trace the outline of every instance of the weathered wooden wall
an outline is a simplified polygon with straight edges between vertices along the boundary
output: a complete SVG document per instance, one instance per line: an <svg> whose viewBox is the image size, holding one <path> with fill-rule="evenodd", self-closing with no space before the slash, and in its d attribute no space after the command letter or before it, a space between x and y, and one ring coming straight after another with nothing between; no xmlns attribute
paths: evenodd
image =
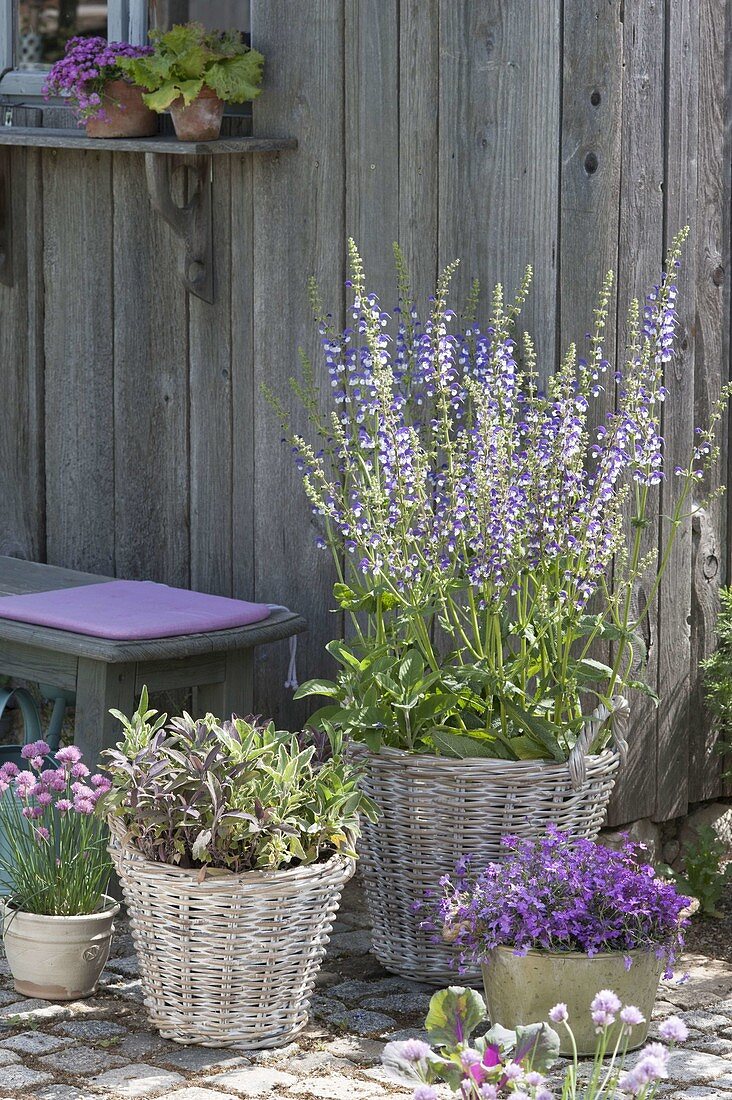
<svg viewBox="0 0 732 1100"><path fill-rule="evenodd" d="M261 381L283 390L299 345L318 350L304 287L313 272L337 315L343 309L344 243L347 233L359 240L376 290L392 301L390 242L402 241L421 293L428 293L441 264L461 256L460 291L473 275L514 285L528 261L537 274L526 314L547 370L569 339L583 340L601 275L610 267L618 272L620 304L656 277L667 240L687 220L693 228L683 273L683 354L673 370L678 399L668 409L665 431L670 456L684 452L729 371L730 55L731 0L312 0L252 0L252 39L268 58L267 92L254 109L254 133L298 136L298 152L214 160L216 302L187 299L176 278L178 244L148 206L141 155L16 149L12 154L16 284L0 288L0 551L291 605L306 614L312 626L299 654L302 678L323 668L323 646L340 624L331 609L329 569L312 544L312 523L279 431L258 395ZM646 815L667 818L720 791L720 760L712 753L698 685L698 662L713 642L715 593L727 570L728 508L719 500L683 528L658 607L646 625L651 675L665 697L660 711L639 702L630 763L612 812L615 822ZM283 718L298 715L283 688L286 648L260 655L257 678L259 709ZM726 460L715 473L715 483L726 478Z"/></svg>

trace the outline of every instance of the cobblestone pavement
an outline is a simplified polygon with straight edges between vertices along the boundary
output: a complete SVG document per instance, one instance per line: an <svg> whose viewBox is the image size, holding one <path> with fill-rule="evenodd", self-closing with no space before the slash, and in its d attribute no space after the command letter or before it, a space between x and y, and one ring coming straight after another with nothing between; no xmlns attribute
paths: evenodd
<svg viewBox="0 0 732 1100"><path fill-rule="evenodd" d="M241 1055L236 1050L181 1046L161 1039L146 1023L131 938L122 924L98 995L83 1002L58 1004L20 998L13 990L5 961L0 959L0 1098L23 1100L133 1100L152 1097L162 1100L245 1100L250 1097L291 1098L313 1100L406 1100L412 1091L389 1082L380 1067L380 1053L385 1039L419 1033L432 990L386 973L369 953L368 923L357 887L350 886L319 979L311 1023L295 1042L283 1050ZM671 1060L671 1079L660 1095L701 1100L732 1099L732 966L694 955L685 961L691 978L684 984L663 984L654 1021L675 1012L682 1015L690 1029L690 1041Z"/></svg>

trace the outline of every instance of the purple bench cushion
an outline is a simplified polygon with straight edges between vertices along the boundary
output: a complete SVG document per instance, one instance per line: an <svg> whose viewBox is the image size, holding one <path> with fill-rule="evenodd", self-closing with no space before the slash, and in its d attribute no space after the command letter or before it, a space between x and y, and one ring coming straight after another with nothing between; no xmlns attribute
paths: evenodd
<svg viewBox="0 0 732 1100"><path fill-rule="evenodd" d="M0 617L105 639L130 641L210 632L249 625L267 618L270 613L269 606L175 588L156 583L119 580L63 589L0 598Z"/></svg>

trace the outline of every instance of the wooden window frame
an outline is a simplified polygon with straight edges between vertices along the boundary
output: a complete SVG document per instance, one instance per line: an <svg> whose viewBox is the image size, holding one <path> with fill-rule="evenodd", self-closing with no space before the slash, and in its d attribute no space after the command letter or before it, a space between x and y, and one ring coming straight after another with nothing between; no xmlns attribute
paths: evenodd
<svg viewBox="0 0 732 1100"><path fill-rule="evenodd" d="M28 71L16 69L17 27L16 0L0 0L0 97L21 98L27 102L42 102L42 89L47 73ZM147 41L148 19L148 0L108 0L108 34L110 41L125 41L141 45Z"/></svg>

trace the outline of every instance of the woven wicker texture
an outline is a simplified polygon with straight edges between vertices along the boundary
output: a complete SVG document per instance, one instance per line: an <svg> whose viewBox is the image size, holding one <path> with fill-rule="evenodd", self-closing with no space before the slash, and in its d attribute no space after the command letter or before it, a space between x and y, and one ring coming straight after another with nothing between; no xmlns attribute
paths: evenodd
<svg viewBox="0 0 732 1100"><path fill-rule="evenodd" d="M575 785L568 765L535 761L509 762L491 759L462 760L414 754L385 747L379 754L370 754L363 787L379 806L382 815L374 825L364 822L360 851L367 903L373 923L373 952L386 968L408 978L439 984L454 984L458 979L450 946L431 942L431 935L418 927L425 915L413 912L414 902L423 900L425 889L436 889L442 874L453 871L460 855L471 854L476 869L501 856L500 838L510 833L526 837L540 835L550 822L574 836L594 838L602 825L620 759L614 749L586 757L583 783ZM480 970L460 976L459 981L480 984Z"/></svg>
<svg viewBox="0 0 732 1100"><path fill-rule="evenodd" d="M324 863L277 872L250 872L238 875L208 876L200 883L197 873L145 860L134 847L120 843L120 828L114 828L115 840L110 849L123 889L140 966L144 1001L152 1023L164 1037L179 1042L213 1047L234 1044L249 1049L276 1047L288 1042L307 1022L309 999L326 947L342 889L354 871L353 861L337 856Z"/></svg>

